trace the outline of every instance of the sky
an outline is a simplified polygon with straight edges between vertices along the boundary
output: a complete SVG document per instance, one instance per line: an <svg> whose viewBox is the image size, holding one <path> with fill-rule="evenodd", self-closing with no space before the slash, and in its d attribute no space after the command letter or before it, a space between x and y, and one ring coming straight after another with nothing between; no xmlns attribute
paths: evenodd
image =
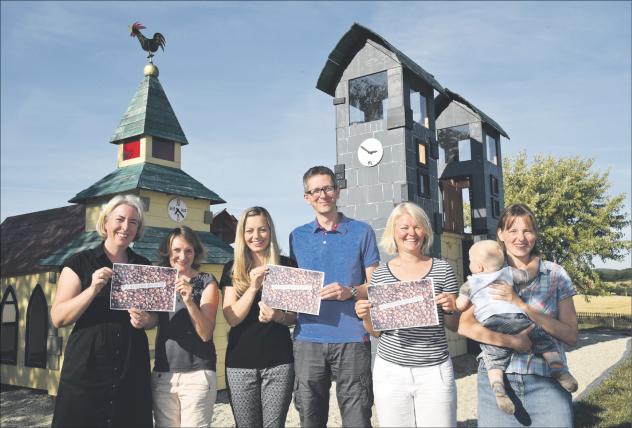
<svg viewBox="0 0 632 428"><path fill-rule="evenodd" d="M1 2L1 173L0 218L68 205L68 199L116 169L116 147L108 142L142 79L146 56L136 39L129 37L128 25L138 20L147 27L143 34L163 33L167 47L153 58L160 71L160 80L188 140L182 151L182 169L229 203L212 207L215 212L224 208L237 217L247 207L259 204L268 208L275 221L281 247L288 252L287 236L293 228L312 219L312 211L303 199L301 176L311 165L335 165L335 116L331 97L314 87L330 52L355 21L371 29L413 59L445 86L460 94L497 121L512 139L502 141L503 156L519 153L594 158L594 171L609 171L612 195L626 193L625 212L631 213L631 2L87 2ZM630 268L630 255L622 262L595 261L597 267Z"/></svg>

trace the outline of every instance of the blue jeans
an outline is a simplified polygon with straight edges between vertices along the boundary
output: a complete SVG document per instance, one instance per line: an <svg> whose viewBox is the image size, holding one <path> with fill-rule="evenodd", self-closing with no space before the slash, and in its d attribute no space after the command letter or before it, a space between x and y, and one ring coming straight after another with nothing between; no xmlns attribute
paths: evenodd
<svg viewBox="0 0 632 428"><path fill-rule="evenodd" d="M369 342L346 343L323 343L295 341L294 346L295 371L294 402L300 417L301 427L326 427L329 413L329 394L332 378L336 380L336 393L343 427L370 427L373 401L371 370L371 350Z"/></svg>
<svg viewBox="0 0 632 428"><path fill-rule="evenodd" d="M496 401L493 391L489 386L488 375L483 361L479 361L477 385L478 401L477 413L478 417L478 427L573 427L573 410L571 394L564 390L556 380L551 378L532 374L525 375L512 373L506 374L504 381L507 394L514 404L516 409L513 415L507 414L497 407Z"/></svg>

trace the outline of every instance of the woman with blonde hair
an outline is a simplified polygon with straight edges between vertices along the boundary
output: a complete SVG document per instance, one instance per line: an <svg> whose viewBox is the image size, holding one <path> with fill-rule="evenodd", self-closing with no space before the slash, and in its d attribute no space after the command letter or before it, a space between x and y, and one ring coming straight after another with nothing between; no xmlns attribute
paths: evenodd
<svg viewBox="0 0 632 428"><path fill-rule="evenodd" d="M240 217L236 230L234 260L225 265L220 284L224 290L223 313L230 327L226 359L226 376L233 413L237 427L284 427L292 395L294 376L292 344L288 326L295 322L296 314L270 308L261 301L261 288L268 264L297 267L291 259L281 256L272 219L267 210L261 207L253 207L245 210Z"/></svg>
<svg viewBox="0 0 632 428"><path fill-rule="evenodd" d="M51 321L56 328L75 324L67 343L55 406L52 426L123 426L152 427L149 353L147 338L143 329L152 328L157 322L157 314L133 309L126 311L110 310L110 280L113 274L112 263L151 265L149 260L137 254L128 247L143 235L143 206L139 197L132 195L117 195L103 206L97 222L97 232L105 240L96 247L79 252L67 259L62 265L55 298L51 310Z"/></svg>
<svg viewBox="0 0 632 428"><path fill-rule="evenodd" d="M159 317L159 325L156 345L154 371L152 375L152 383L154 416L157 427L210 427L217 393L216 366L216 355L213 339L213 334L219 300L219 293L216 280L212 274L199 271L200 265L205 258L205 250L197 234L187 226L180 226L173 229L161 243L159 251L162 265L177 269L178 277L175 290L177 294L175 312L160 312Z"/></svg>
<svg viewBox="0 0 632 428"><path fill-rule="evenodd" d="M376 337L380 337L373 372L373 384L376 408L380 426L419 426L447 427L456 426L456 386L444 328L444 315L450 315L455 309L457 283L451 267L446 261L428 255L433 242L433 234L428 217L424 211L414 203L404 202L395 207L388 219L380 245L386 252L396 257L376 268L371 277L371 284L407 281L429 278L433 280L435 299L440 323L436 326L418 327L378 332L373 331L370 316L371 303L367 300L358 300L355 307L356 313L363 321L365 328ZM449 328L456 328L456 319L446 320Z"/></svg>

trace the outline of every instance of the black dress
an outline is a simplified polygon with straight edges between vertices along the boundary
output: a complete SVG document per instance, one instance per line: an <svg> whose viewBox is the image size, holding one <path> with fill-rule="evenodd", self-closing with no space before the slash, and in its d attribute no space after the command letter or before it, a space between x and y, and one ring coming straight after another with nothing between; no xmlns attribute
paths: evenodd
<svg viewBox="0 0 632 428"><path fill-rule="evenodd" d="M144 331L131 326L129 312L119 310L110 310L110 284L107 283L76 322L66 346L52 426L57 427L78 426L85 427L104 426L127 427L153 426L150 381L150 369L147 337ZM80 277L82 291L91 285L92 272L103 267L112 268L112 264L105 253L103 243L98 247L80 252L68 258L60 268L69 267ZM127 249L128 263L150 265L149 260Z"/></svg>

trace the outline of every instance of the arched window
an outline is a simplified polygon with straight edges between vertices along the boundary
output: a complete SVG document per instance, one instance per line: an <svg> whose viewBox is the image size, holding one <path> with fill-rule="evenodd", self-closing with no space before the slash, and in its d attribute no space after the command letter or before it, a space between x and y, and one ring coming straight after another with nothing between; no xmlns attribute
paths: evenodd
<svg viewBox="0 0 632 428"><path fill-rule="evenodd" d="M46 368L47 352L48 320L48 305L41 287L38 283L31 295L27 309L26 326L25 366Z"/></svg>
<svg viewBox="0 0 632 428"><path fill-rule="evenodd" d="M19 315L16 296L12 286L8 286L5 290L0 305L0 317L1 321L0 336L0 363L13 365L17 364L17 348L18 326Z"/></svg>

